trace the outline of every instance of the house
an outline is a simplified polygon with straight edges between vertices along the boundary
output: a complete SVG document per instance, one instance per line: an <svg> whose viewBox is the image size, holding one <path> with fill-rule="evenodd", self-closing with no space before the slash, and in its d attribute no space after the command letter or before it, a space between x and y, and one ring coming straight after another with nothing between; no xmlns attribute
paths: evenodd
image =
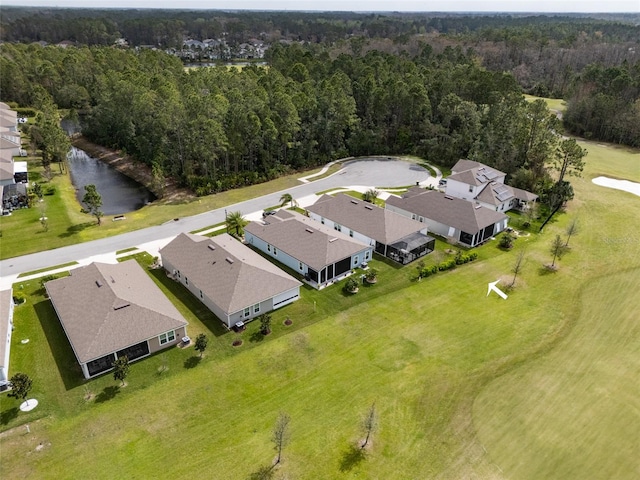
<svg viewBox="0 0 640 480"><path fill-rule="evenodd" d="M181 283L206 306L229 328L240 322L247 322L262 314L282 307L299 299L301 283L243 244L226 233L212 238L196 235L182 233L160 250L163 266L169 275Z"/></svg>
<svg viewBox="0 0 640 480"><path fill-rule="evenodd" d="M324 225L346 234L358 241L374 247L375 252L402 264L406 264L433 251L435 244L435 239L427 235L427 225L382 208L370 203L358 200L345 194L339 194L334 197L324 194L312 205L307 207L310 217Z"/></svg>
<svg viewBox="0 0 640 480"><path fill-rule="evenodd" d="M280 210L274 215L267 216L263 221L252 222L244 228L246 243L256 248L302 275L311 286L319 289L349 275L353 269L372 258L373 248L347 235L315 221L294 211Z"/></svg>
<svg viewBox="0 0 640 480"><path fill-rule="evenodd" d="M478 162L463 159L458 161L452 169L452 173L446 180L445 193L450 196L470 201L474 201L485 207L498 212L506 212L512 209L527 210L534 201L539 197L535 194L504 184L506 174Z"/></svg>
<svg viewBox="0 0 640 480"><path fill-rule="evenodd" d="M4 157L0 157L0 186L8 185L15 183L14 174L14 164L12 159L5 159Z"/></svg>
<svg viewBox="0 0 640 480"><path fill-rule="evenodd" d="M400 197L392 195L386 200L386 209L390 210L418 221L426 223L430 232L437 234L469 247L475 247L507 228L508 216L503 213L484 207L478 203L460 199L435 190L427 190L417 187L413 187Z"/></svg>
<svg viewBox="0 0 640 480"><path fill-rule="evenodd" d="M13 328L13 321L14 303L11 289L0 291L0 386L9 379L9 367L11 340Z"/></svg>
<svg viewBox="0 0 640 480"><path fill-rule="evenodd" d="M70 276L46 282L45 287L85 378L90 378L111 370L113 362L120 357L126 355L130 361L140 359L160 350L176 345L186 336L187 322L172 303L161 291L134 259L118 264L95 263L72 270Z"/></svg>
<svg viewBox="0 0 640 480"><path fill-rule="evenodd" d="M3 158L7 158L16 156L20 156L20 150L21 152L20 144L6 138L0 136L0 154Z"/></svg>

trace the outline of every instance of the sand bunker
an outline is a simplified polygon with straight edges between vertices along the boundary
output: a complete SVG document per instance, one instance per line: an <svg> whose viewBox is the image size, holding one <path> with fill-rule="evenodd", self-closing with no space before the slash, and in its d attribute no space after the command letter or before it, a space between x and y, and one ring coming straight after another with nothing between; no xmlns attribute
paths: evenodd
<svg viewBox="0 0 640 480"><path fill-rule="evenodd" d="M621 190L640 196L640 183L633 182L626 180L621 180L613 179L606 177L601 176L593 179L592 182L597 185L616 189Z"/></svg>

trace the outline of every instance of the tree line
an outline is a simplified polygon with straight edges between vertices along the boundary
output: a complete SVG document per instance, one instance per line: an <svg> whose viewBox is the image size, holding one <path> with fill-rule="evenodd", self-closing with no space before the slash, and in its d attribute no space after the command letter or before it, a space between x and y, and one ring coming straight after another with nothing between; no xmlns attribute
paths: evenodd
<svg viewBox="0 0 640 480"><path fill-rule="evenodd" d="M123 150L152 167L157 175L171 175L201 195L269 180L289 171L312 167L340 157L376 154L414 154L439 165L451 166L460 158L475 159L506 172L511 184L543 195L554 185L550 173L551 163L563 154L558 121L542 101L527 103L512 75L488 71L477 64L474 56L456 46L436 55L427 45L416 57L396 56L373 50L361 56L342 54L333 59L323 46L275 45L268 53L269 68L251 67L243 69L207 68L185 71L177 58L155 50L136 52L105 47L63 49L52 46L4 44L0 47L1 87L4 99L28 106L52 103L80 113L84 134L96 143Z"/></svg>
<svg viewBox="0 0 640 480"><path fill-rule="evenodd" d="M452 48L496 74L509 71L525 92L544 97L564 98L570 104L566 125L573 133L591 138L637 146L640 90L640 52L638 15L628 14L573 15L477 14L306 12L119 10L3 7L1 38L9 42L22 42L71 40L83 45L112 45L117 38L125 37L131 46L150 45L169 50L182 48L183 39L223 38L231 46L256 38L276 46L282 41L321 45L333 61L342 54L359 57L377 51L413 59L418 57L444 55ZM62 73L43 60L36 74L49 91L56 87L56 104L66 108L83 108L94 102L92 85L85 86L90 80L77 78L81 75L88 76L88 69L77 65L67 65ZM22 71L2 70L12 79L4 83L18 83L24 80ZM67 61L97 66L92 56ZM123 56L121 62L130 62L129 57ZM68 72L74 82L66 82ZM10 92L8 98L16 97Z"/></svg>

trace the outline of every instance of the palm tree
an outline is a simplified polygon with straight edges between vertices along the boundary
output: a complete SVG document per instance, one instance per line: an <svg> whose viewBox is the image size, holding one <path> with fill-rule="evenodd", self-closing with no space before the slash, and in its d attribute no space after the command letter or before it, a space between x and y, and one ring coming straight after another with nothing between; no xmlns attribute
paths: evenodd
<svg viewBox="0 0 640 480"><path fill-rule="evenodd" d="M363 200L370 203L375 203L375 202L378 197L380 193L379 191L374 188L372 188L368 190L363 194Z"/></svg>
<svg viewBox="0 0 640 480"><path fill-rule="evenodd" d="M289 203L291 208L298 205L298 202L293 198L291 194L287 193L284 193L280 198L281 206L283 206Z"/></svg>
<svg viewBox="0 0 640 480"><path fill-rule="evenodd" d="M226 217L227 232L230 230L234 230L237 236L243 236L243 230L244 226L248 223L243 217L240 211L234 212L229 212Z"/></svg>

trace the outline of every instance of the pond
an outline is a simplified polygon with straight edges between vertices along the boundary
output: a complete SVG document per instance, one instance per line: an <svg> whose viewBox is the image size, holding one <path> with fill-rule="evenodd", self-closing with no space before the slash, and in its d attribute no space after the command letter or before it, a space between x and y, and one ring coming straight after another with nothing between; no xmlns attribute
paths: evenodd
<svg viewBox="0 0 640 480"><path fill-rule="evenodd" d="M90 156L82 150L72 147L67 159L72 182L76 190L76 197L80 203L85 193L84 186L90 184L94 184L102 199L103 204L101 209L105 215L120 215L136 210L155 200L155 196L145 187L134 180L122 174L108 165Z"/></svg>

